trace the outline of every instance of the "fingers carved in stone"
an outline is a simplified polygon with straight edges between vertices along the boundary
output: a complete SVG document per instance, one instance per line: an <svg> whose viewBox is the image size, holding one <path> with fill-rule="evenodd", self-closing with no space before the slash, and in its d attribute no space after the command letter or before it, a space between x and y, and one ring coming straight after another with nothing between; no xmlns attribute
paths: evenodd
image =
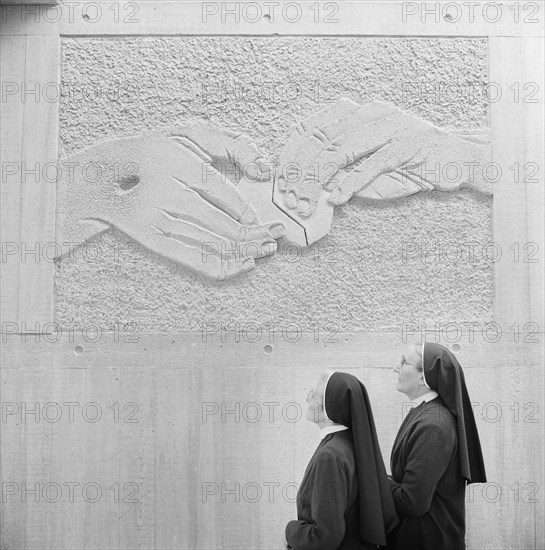
<svg viewBox="0 0 545 550"><path fill-rule="evenodd" d="M198 155L204 162L217 165L233 165L247 178L261 181L270 179L270 166L265 156L251 139L244 134L226 130L208 123L199 123L178 128L170 134L172 138Z"/></svg>
<svg viewBox="0 0 545 550"><path fill-rule="evenodd" d="M171 137L159 134L148 134L142 136L112 140L87 149L65 160L80 166L94 162L100 169L100 176L92 181L77 170L72 181L62 181L59 190L58 224L62 227L62 237L78 244L113 226L158 254L189 267L206 276L222 280L252 269L256 259L276 252L276 239L283 235L285 229L282 223L259 224L255 210L230 182L203 158L204 152L185 146ZM116 174L102 168L115 165L129 168L122 175ZM210 149L220 146L216 142Z"/></svg>

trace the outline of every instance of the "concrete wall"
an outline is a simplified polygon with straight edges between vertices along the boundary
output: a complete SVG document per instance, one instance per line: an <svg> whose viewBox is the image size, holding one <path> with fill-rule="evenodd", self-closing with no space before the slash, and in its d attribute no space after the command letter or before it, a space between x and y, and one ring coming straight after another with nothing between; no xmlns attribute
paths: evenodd
<svg viewBox="0 0 545 550"><path fill-rule="evenodd" d="M2 504L2 548L238 549L279 549L285 523L295 517L294 493L318 439L316 429L304 420L304 399L323 366L349 371L360 377L369 389L385 463L405 411L403 397L394 391L392 369L407 340L418 337L423 324L476 322L472 338L466 331L457 341L443 331L426 334L455 350L465 370L482 443L490 483L473 487L466 497L468 550L543 547L543 385L542 326L531 336L524 324L537 318L509 313L528 310L527 300L510 299L511 294L536 296L536 277L506 262L508 246L529 227L524 212L537 210L534 191L501 185L492 200L469 191L424 194L378 206L355 199L336 210L330 235L306 251L283 248L272 258L260 260L254 272L223 283L210 282L131 243L123 233L111 231L55 266L54 288L49 264L12 263L2 269L9 277L11 321L52 320L65 331L3 336L1 398L12 406L2 425L2 480L12 492ZM494 35L492 41L481 38L174 37L167 34L193 34L200 27L179 2L161 6L184 17L168 17L154 1L140 26L62 22L59 29L19 25L7 39L1 62L13 79L55 81L58 69L65 92L50 121L41 116L44 105L16 104L5 128L19 137L8 142L25 160L37 149L49 161L58 135L60 157L101 140L205 119L246 133L275 159L295 123L340 96L362 103L375 99L387 101L442 127L464 132L488 127L487 103L480 89L488 77L523 65L502 26L450 28L446 34ZM51 187L20 186L18 195L10 186L8 218L19 232L12 238L31 242L56 231ZM519 162L534 157L521 154L518 145L539 140L508 140L510 131L523 133L538 118L527 104L522 115L510 104L496 104L496 151L516 151ZM343 30L361 21L375 21L377 34L423 34L420 24L394 27L393 3L368 3L374 19L352 17ZM501 271L482 250L500 234L505 252ZM255 89L264 94L276 83L277 96L240 99L240 85ZM481 329L488 321L501 321L502 336ZM403 259L403 244L420 245L422 252ZM100 36L104 34L150 33L152 29L163 37ZM433 96L436 83L455 86L445 95ZM102 496L93 503L93 486L83 495L84 484L101 487ZM414 94L415 85L432 85L431 95ZM401 331L404 322L419 326L406 339ZM475 243L475 257L468 257L464 244ZM368 10L365 4L346 3L347 9ZM72 421L66 403L77 403ZM49 64L41 61L45 42ZM263 415L254 423L256 406ZM35 314L35 297L43 298ZM203 323L211 329L203 340Z"/></svg>

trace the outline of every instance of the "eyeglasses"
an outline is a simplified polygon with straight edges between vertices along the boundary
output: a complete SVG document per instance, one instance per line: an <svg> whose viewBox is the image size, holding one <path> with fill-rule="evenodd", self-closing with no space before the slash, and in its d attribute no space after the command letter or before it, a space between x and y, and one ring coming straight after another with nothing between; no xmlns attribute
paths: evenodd
<svg viewBox="0 0 545 550"><path fill-rule="evenodd" d="M404 365L410 365L415 366L418 370L422 370L422 366L407 362L405 359L406 358L402 358L400 362L400 369L403 368Z"/></svg>
<svg viewBox="0 0 545 550"><path fill-rule="evenodd" d="M315 399L314 389L311 389L308 394L306 400L307 402L314 401Z"/></svg>

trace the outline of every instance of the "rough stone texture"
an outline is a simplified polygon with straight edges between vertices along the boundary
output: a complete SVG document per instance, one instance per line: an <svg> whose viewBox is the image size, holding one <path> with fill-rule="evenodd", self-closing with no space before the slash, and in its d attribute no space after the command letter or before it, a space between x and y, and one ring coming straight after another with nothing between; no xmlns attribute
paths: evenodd
<svg viewBox="0 0 545 550"><path fill-rule="evenodd" d="M399 328L403 322L488 321L492 316L493 265L482 252L491 239L491 200L466 190L453 193L431 192L377 206L357 198L336 210L330 235L307 250L286 249L282 241L274 258L257 260L257 269L236 279L217 284L129 243L123 234L109 231L70 259L61 262L56 272L56 320L63 325L111 327L115 323L137 322L142 330L188 330L201 328L203 323L269 323L281 328L292 322L307 330L314 324L336 323L340 330ZM204 120L246 133L275 160L297 122L342 96L361 103L377 99L392 103L441 127L468 130L487 126L487 103L478 88L487 82L486 39L240 38L162 38L65 39L63 45L61 123L61 154L70 154L101 139ZM432 95L403 97L403 84L414 87L416 82L426 86ZM402 246L428 246L427 261L419 253L403 259ZM454 85L445 96L433 96L433 86ZM467 242L476 243L474 257L468 261ZM448 247L448 255L436 258L436 249ZM467 93L473 83L474 99L468 102ZM246 101L240 88L247 85Z"/></svg>

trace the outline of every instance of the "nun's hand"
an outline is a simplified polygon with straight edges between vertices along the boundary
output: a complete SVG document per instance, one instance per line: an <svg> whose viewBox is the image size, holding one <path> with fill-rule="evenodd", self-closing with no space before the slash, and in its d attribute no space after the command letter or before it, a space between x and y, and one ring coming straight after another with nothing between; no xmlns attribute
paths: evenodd
<svg viewBox="0 0 545 550"><path fill-rule="evenodd" d="M227 279L255 268L255 259L276 252L276 239L284 235L284 225L278 222L260 224L254 209L226 176L234 173L246 179L263 180L269 177L263 156L249 138L208 125L183 127L170 133L153 133L132 137L114 139L86 149L64 160L64 164L76 167L71 171L65 170L59 186L58 202L57 243L67 242L76 246L113 226L153 252L216 280Z"/></svg>
<svg viewBox="0 0 545 550"><path fill-rule="evenodd" d="M490 191L480 176L483 166L489 161L490 151L486 143L477 143L440 129L425 121L388 104L376 101L363 106L344 98L309 117L298 124L281 154L277 179L278 188L285 193L285 203L288 208L295 209L300 216L309 217L315 210L321 193L327 191L329 204L342 205L355 195L369 199L382 200L407 196L422 190L438 189L448 191L457 189L462 185L472 185L485 193ZM456 178L450 173L444 174L445 166L453 163L468 172ZM473 161L481 165L471 174L466 164Z"/></svg>

